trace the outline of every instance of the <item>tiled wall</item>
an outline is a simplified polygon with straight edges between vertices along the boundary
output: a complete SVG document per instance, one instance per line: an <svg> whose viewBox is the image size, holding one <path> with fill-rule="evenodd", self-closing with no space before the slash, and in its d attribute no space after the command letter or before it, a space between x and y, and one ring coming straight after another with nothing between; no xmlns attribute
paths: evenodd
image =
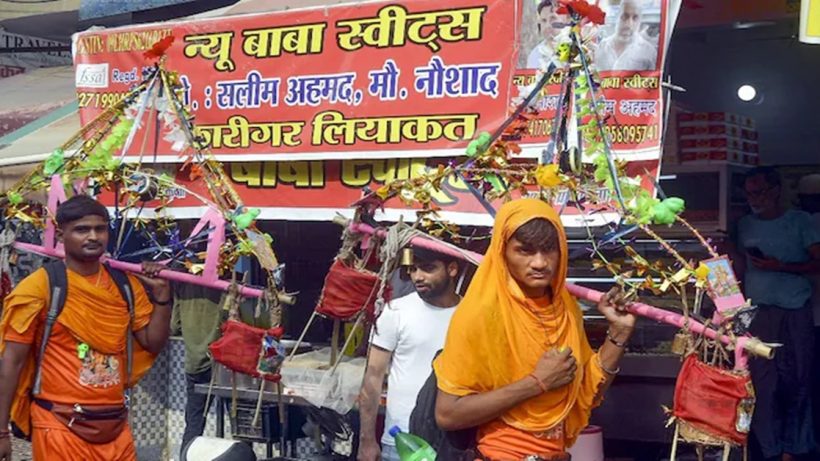
<svg viewBox="0 0 820 461"><path fill-rule="evenodd" d="M139 461L178 461L181 441L185 426L184 413L186 398L184 366L184 345L180 338L172 338L165 350L158 358L149 374L145 376L133 393L130 419L132 431L134 435ZM296 441L296 456L309 460L316 451L310 439L304 438ZM216 436L216 413L213 405L207 420L205 436ZM265 444L254 444L254 449L260 459L265 459ZM225 437L230 437L230 422L226 413L225 422ZM336 444L335 449L341 452L350 451L349 445ZM290 431L301 430L292 427ZM274 457L278 454L274 447Z"/></svg>

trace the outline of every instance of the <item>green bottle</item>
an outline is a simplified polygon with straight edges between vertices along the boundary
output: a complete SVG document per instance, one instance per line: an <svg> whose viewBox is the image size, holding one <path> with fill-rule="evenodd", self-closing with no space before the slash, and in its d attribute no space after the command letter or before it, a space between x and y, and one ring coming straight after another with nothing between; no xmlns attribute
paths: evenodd
<svg viewBox="0 0 820 461"><path fill-rule="evenodd" d="M401 461L436 461L436 452L426 441L419 437L412 434L402 432L398 426L394 426L389 430L389 434L393 437L396 443L396 448Z"/></svg>

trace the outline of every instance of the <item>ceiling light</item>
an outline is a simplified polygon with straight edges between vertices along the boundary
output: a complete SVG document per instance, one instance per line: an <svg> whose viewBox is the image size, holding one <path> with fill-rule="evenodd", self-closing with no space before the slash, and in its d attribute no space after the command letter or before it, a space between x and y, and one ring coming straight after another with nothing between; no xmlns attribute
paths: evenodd
<svg viewBox="0 0 820 461"><path fill-rule="evenodd" d="M743 101L748 102L754 100L757 95L757 91L752 85L744 84L738 88L737 93L738 98Z"/></svg>

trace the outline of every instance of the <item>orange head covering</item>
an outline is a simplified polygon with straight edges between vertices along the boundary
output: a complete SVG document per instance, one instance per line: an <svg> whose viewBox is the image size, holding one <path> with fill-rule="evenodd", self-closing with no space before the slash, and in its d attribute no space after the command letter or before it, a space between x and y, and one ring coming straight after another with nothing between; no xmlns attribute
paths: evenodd
<svg viewBox="0 0 820 461"><path fill-rule="evenodd" d="M550 205L538 199L523 199L510 202L501 207L496 218L490 246L451 322L443 352L434 363L439 389L450 394L460 396L491 391L515 382L532 373L539 358L550 348L569 347L578 363L578 371L572 383L526 401L503 414L501 420L512 427L529 432L546 431L564 421L566 438L572 441L586 425L597 385L588 385L584 375L593 354L584 333L580 308L565 288L568 260L566 236L558 214ZM525 296L507 269L505 259L506 243L520 226L535 218L547 219L558 231L560 262L552 284L552 298L531 299Z"/></svg>

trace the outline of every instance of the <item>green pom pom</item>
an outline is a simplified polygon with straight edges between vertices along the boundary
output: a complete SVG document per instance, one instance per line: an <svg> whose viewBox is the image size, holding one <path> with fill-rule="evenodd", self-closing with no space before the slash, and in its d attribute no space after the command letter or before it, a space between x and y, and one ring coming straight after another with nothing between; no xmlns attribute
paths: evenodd
<svg viewBox="0 0 820 461"><path fill-rule="evenodd" d="M466 155L470 157L474 157L486 151L489 146L489 143L491 139L491 134L487 132L481 132L479 136L470 142L466 151Z"/></svg>
<svg viewBox="0 0 820 461"><path fill-rule="evenodd" d="M498 176L494 174L488 174L484 176L484 180L488 182L492 186L495 191L501 191L505 188L503 184Z"/></svg>
<svg viewBox="0 0 820 461"><path fill-rule="evenodd" d="M676 197L669 197L662 202L668 209L677 215L681 213L685 208L685 202L683 199Z"/></svg>
<svg viewBox="0 0 820 461"><path fill-rule="evenodd" d="M675 223L676 214L671 210L663 203L658 203L653 206L652 211L652 222L659 225L663 224L668 225Z"/></svg>
<svg viewBox="0 0 820 461"><path fill-rule="evenodd" d="M243 230L249 227L259 215L261 212L261 210L257 208L252 208L239 215L235 215L232 220L236 226L239 230Z"/></svg>
<svg viewBox="0 0 820 461"><path fill-rule="evenodd" d="M46 176L52 176L63 166L64 162L64 154L63 150L58 148L52 152L52 153L44 163L43 174Z"/></svg>
<svg viewBox="0 0 820 461"><path fill-rule="evenodd" d="M13 191L11 191L7 193L7 198L9 202L13 205L19 205L23 200L23 196L17 192Z"/></svg>
<svg viewBox="0 0 820 461"><path fill-rule="evenodd" d="M466 155L469 157L475 157L478 153L478 151L477 140L475 140L470 142L466 151Z"/></svg>

